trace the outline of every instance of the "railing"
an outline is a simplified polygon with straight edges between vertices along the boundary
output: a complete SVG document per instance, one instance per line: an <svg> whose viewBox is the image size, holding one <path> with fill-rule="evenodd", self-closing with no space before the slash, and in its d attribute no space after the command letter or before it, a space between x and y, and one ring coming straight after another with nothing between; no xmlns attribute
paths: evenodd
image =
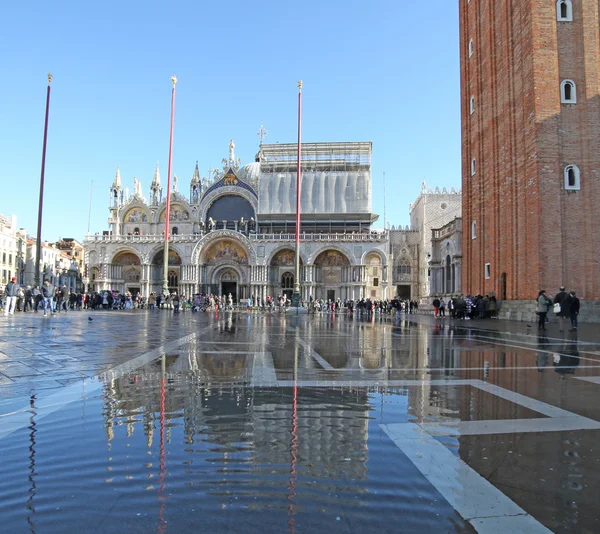
<svg viewBox="0 0 600 534"><path fill-rule="evenodd" d="M389 231L383 231L381 232L357 233L302 233L300 236L302 241L333 242L383 242L389 239ZM87 235L83 242L88 243L102 242L119 243L126 242L129 243L153 243L164 242L164 236L160 235L139 235L129 234L127 235ZM265 234L260 233L256 234L252 233L248 235L241 232L236 232L246 236L252 241L295 241L295 234L291 233L285 233L277 234L273 233ZM211 231L194 234L181 234L171 235L169 241L173 243L184 242L197 241Z"/></svg>

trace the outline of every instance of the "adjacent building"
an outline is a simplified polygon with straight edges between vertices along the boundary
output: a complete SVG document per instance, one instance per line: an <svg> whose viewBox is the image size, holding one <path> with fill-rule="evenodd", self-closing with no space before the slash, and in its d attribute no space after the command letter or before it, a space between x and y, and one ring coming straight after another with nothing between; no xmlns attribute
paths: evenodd
<svg viewBox="0 0 600 534"><path fill-rule="evenodd" d="M460 0L460 37L462 116L463 217L463 292L473 294L495 291L501 301L531 301L542 288L553 294L563 284L588 302L600 299L600 223L597 215L600 210L600 50L598 0L535 0L531 2Z"/></svg>
<svg viewBox="0 0 600 534"><path fill-rule="evenodd" d="M23 279L25 246L26 240L26 233L24 229L19 229L17 225L17 215L8 216L0 213L0 289L3 291L6 284L10 281L12 277L16 277L18 281L22 283Z"/></svg>

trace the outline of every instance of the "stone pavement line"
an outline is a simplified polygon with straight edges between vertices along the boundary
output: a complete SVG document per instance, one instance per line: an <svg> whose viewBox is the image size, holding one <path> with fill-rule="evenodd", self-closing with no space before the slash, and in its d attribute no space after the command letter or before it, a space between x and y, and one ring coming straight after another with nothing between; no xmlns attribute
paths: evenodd
<svg viewBox="0 0 600 534"><path fill-rule="evenodd" d="M295 342L301 346L302 346L305 351L311 356L325 369L330 371L335 369L306 342L299 337L299 332L293 327L290 326L286 328L291 333L295 333Z"/></svg>
<svg viewBox="0 0 600 534"><path fill-rule="evenodd" d="M525 532L533 534L538 533L552 533L550 531L459 458L449 451L446 447L417 425L412 423L379 425L395 444L410 460L425 477L456 511L480 533L495 533L503 531Z"/></svg>
<svg viewBox="0 0 600 534"><path fill-rule="evenodd" d="M34 409L28 403L23 408L9 414L0 414L0 440L18 430L29 426L31 413L35 412L37 422L71 403L81 399L83 389L87 396L101 389L106 378L119 378L154 360L166 352L173 350L186 343L193 341L198 336L212 329L212 325L196 333L190 334L155 348L139 356L121 364L108 371L90 378L86 378L73 383L46 397L38 400Z"/></svg>
<svg viewBox="0 0 600 534"><path fill-rule="evenodd" d="M272 356L272 352L253 352L252 376L250 386L253 387L262 387L277 386L278 384Z"/></svg>
<svg viewBox="0 0 600 534"><path fill-rule="evenodd" d="M600 377L596 376L598 377L573 377L576 378L578 380L586 381L592 383L600 385Z"/></svg>
<svg viewBox="0 0 600 534"><path fill-rule="evenodd" d="M475 335L473 338L474 341L481 341L481 343L488 343L489 345L493 345L505 347L509 347L513 349L527 350L535 352L544 352L547 354L562 354L561 350L550 350L542 348L532 343L518 342L523 344L519 345L514 345L492 338L488 338L483 336ZM581 360L585 360L591 362L595 362L600 363L599 358L585 358L582 356L577 356ZM583 350L578 352L584 352L587 354L595 354L592 352ZM523 346L524 345L531 345L531 347Z"/></svg>

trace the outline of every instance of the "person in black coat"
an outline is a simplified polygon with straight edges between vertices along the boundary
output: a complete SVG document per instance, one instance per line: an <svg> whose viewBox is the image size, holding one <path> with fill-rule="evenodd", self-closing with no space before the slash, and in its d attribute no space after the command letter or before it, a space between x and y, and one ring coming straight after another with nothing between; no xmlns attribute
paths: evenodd
<svg viewBox="0 0 600 534"><path fill-rule="evenodd" d="M580 309L580 300L576 295L576 291L571 291L569 295L569 303L570 307L569 311L571 322L571 327L570 332L577 331L578 325L578 316Z"/></svg>
<svg viewBox="0 0 600 534"><path fill-rule="evenodd" d="M559 287L559 293L556 294L553 301L554 304L560 304L560 310L556 314L559 319L559 328L561 332L564 330L564 326L565 318L567 318L571 315L568 309L568 303L563 302L569 298L569 294L565 291L565 287Z"/></svg>

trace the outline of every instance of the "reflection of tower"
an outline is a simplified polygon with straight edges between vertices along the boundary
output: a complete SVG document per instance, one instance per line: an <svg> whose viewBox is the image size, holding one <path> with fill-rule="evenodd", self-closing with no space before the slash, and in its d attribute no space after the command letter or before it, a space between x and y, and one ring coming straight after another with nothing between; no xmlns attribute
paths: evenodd
<svg viewBox="0 0 600 534"><path fill-rule="evenodd" d="M150 190L151 192L150 197L151 197L150 201L151 205L156 206L162 201L162 189L160 177L159 167L157 162L157 164Z"/></svg>
<svg viewBox="0 0 600 534"><path fill-rule="evenodd" d="M201 192L201 186L199 173L198 162L196 162L194 173L190 183L190 204L198 204Z"/></svg>

